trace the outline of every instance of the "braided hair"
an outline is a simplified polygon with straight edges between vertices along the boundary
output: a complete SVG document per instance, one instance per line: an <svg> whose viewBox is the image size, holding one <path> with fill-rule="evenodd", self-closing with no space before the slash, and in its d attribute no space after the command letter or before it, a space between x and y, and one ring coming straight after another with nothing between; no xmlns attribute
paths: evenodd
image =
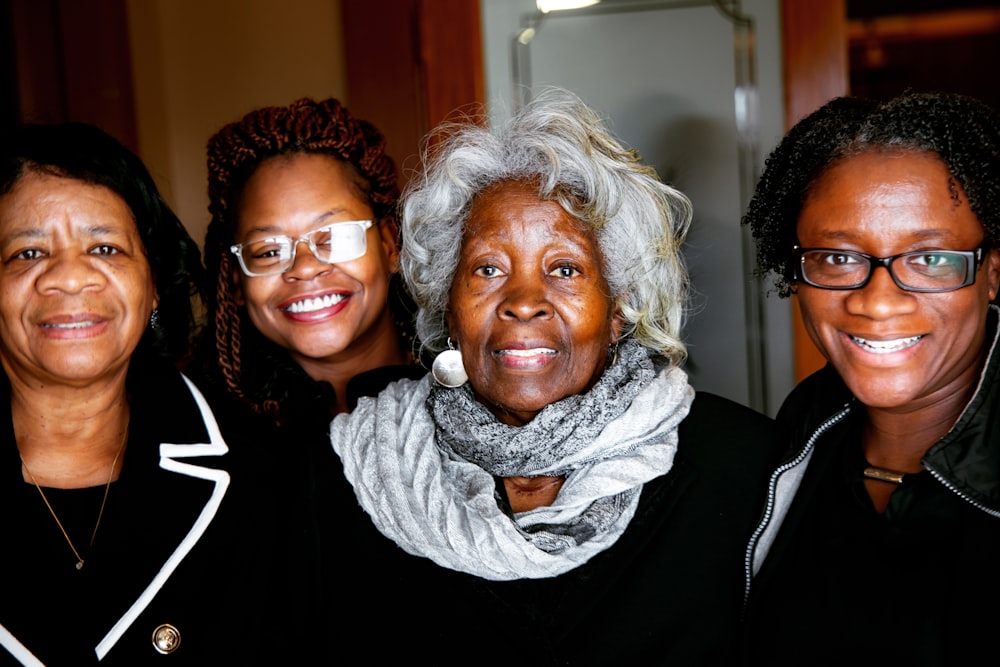
<svg viewBox="0 0 1000 667"><path fill-rule="evenodd" d="M792 261L793 247L797 242L796 227L801 209L813 186L828 169L840 160L863 153L886 151L914 151L936 155L946 166L953 180L964 192L971 208L986 232L986 243L994 247L1000 242L1000 113L972 97L948 93L917 93L909 92L885 102L849 97L835 98L796 124L770 155L742 223L750 226L757 245L757 274L762 277L773 274L777 293L784 298L791 293L794 280Z"/></svg>
<svg viewBox="0 0 1000 667"><path fill-rule="evenodd" d="M259 108L219 130L208 142L207 155L210 223L207 229L204 251L208 283L206 290L206 324L199 350L201 369L223 388L258 412L267 414L281 423L293 404L315 405L315 400L332 401L332 388L326 383L313 383L284 350L259 333L236 298L239 277L235 257L229 252L238 226L239 202L250 176L269 158L299 153L328 155L344 163L357 195L371 206L378 224L397 230L396 211L399 195L395 164L385 152L385 138L372 124L354 117L336 98L317 101L305 97L288 105ZM409 323L412 307L396 275L391 280L389 302L397 322ZM309 396L295 396L305 388Z"/></svg>

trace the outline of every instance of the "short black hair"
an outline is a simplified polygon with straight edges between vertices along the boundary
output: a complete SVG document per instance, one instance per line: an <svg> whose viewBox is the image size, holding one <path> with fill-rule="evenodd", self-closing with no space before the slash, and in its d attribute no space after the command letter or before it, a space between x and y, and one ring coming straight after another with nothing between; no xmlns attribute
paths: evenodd
<svg viewBox="0 0 1000 667"><path fill-rule="evenodd" d="M124 200L131 212L152 271L158 297L158 327L148 327L136 351L150 352L171 362L179 362L189 351L195 325L193 298L199 295L203 272L199 248L160 194L151 175L139 158L116 139L97 127L83 123L70 122L49 124L28 123L6 128L0 140L0 196L8 194L21 178L30 173L40 173L106 187Z"/></svg>
<svg viewBox="0 0 1000 667"><path fill-rule="evenodd" d="M797 243L796 226L804 202L817 179L839 160L864 153L892 150L932 153L941 159L968 199L971 208L986 232L986 244L995 247L1000 239L1000 113L973 97L949 93L925 93L907 92L886 102L850 97L835 98L796 124L769 156L741 224L750 225L756 243L757 261L756 273L763 278L772 273L779 296L789 296L794 282L792 260L793 246Z"/></svg>

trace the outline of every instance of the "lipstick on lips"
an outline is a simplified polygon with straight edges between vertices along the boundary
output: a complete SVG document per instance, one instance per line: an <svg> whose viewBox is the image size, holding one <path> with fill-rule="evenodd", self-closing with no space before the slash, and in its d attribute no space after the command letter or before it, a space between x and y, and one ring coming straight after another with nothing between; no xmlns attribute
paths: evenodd
<svg viewBox="0 0 1000 667"><path fill-rule="evenodd" d="M345 293L335 293L314 297L308 297L296 300L281 306L281 310L287 313L299 314L300 313L311 313L333 307L349 298L351 294Z"/></svg>

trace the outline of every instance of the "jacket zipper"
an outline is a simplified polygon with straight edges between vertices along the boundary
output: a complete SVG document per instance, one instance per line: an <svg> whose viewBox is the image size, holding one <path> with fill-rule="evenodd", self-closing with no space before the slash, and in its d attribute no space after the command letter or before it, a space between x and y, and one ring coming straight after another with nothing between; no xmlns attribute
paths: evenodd
<svg viewBox="0 0 1000 667"><path fill-rule="evenodd" d="M816 442L825 432L845 418L851 411L850 404L846 404L843 408L820 424L808 439L805 445L794 459L780 466L773 472L769 482L768 496L763 516L750 539L744 558L745 578L745 588L743 605L745 609L749 595L753 574L752 570L753 556L758 541L770 522L776 499L776 486L781 475L799 465L802 461L812 450Z"/></svg>
<svg viewBox="0 0 1000 667"><path fill-rule="evenodd" d="M976 501L958 489L941 474L939 472L925 464L924 468L930 472L934 478L938 480L942 485L961 499L976 508L994 517L1000 518L1000 511L991 509Z"/></svg>

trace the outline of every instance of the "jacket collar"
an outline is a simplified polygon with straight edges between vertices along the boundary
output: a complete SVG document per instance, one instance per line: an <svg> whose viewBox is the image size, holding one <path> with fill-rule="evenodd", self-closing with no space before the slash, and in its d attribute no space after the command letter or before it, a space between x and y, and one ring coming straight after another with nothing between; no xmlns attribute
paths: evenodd
<svg viewBox="0 0 1000 667"><path fill-rule="evenodd" d="M230 485L230 474L222 469L202 466L188 460L194 457L220 457L229 452L214 415L203 396L190 380L172 369L162 372L152 369L148 381L132 388L136 399L132 408L143 411L143 422L152 419L154 423L163 426L167 434L194 441L185 443L159 442L159 467L175 474L206 480L213 485L211 493L189 529L154 577L96 646L95 652L99 660L103 659L152 601L198 542L214 519ZM4 648L25 665L42 665L29 650L0 624L0 654ZM192 399L205 429L193 438L186 435L192 423L198 424L190 410ZM178 378L182 378L188 392L187 397ZM134 452L133 456L141 456L142 452Z"/></svg>
<svg viewBox="0 0 1000 667"><path fill-rule="evenodd" d="M208 436L205 442L184 443L161 443L159 447L160 455L160 467L170 472L211 481L214 486L212 493L188 532L152 580L129 609L123 615L96 647L97 656L100 661L146 608L203 535L215 517L230 483L230 473L220 469L202 466L182 460L193 457L220 456L228 454L228 447L223 438L215 418L204 397L189 379L182 375L183 380L196 404Z"/></svg>
<svg viewBox="0 0 1000 667"><path fill-rule="evenodd" d="M922 465L942 483L970 503L988 513L1000 516L1000 409L1000 343L1000 308L991 304L987 319L987 330L991 336L988 354L975 393L950 431L923 456ZM745 572L747 593L752 578L759 569L777 534L812 456L814 443L830 427L840 422L853 411L856 401L832 366L828 365L803 381L788 397L779 411L776 419L788 428L791 446L783 464L772 474L763 518L752 536L746 553Z"/></svg>
<svg viewBox="0 0 1000 667"><path fill-rule="evenodd" d="M987 359L974 394L957 421L945 436L926 453L922 460L922 465L943 483L968 501L987 512L1000 516L1000 414L997 409L1000 404L1000 345L999 308L991 306L988 321L988 330L991 336Z"/></svg>

